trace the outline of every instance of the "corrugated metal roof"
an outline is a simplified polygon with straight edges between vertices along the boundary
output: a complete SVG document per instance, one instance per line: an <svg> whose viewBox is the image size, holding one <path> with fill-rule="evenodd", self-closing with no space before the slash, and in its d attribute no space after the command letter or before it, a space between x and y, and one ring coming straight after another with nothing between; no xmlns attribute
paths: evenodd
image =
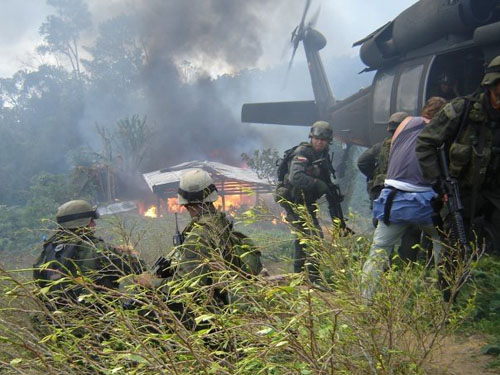
<svg viewBox="0 0 500 375"><path fill-rule="evenodd" d="M190 161L168 168L143 174L144 179L148 185L151 191L155 192L155 187L165 186L172 184L178 184L181 176L188 171L195 169L202 169L208 172L216 182L222 180L235 180L246 183L269 187L272 185L269 181L259 178L255 172L250 169L241 168L217 162L205 161Z"/></svg>

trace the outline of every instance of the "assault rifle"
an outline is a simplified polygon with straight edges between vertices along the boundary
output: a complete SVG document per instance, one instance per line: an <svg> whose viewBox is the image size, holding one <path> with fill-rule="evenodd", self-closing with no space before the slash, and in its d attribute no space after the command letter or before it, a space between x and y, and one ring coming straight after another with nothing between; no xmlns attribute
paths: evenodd
<svg viewBox="0 0 500 375"><path fill-rule="evenodd" d="M327 199L330 217L334 220L336 219L340 220L340 228L345 231L349 233L354 234L353 230L347 227L344 216L342 207L340 203L342 202L344 198L338 185L337 185L330 181L327 182L328 187L328 191L326 194L326 199ZM329 181L330 179L330 174L335 179L335 171L332 164L330 157L326 157L313 162L313 165L318 164L326 163L329 174Z"/></svg>
<svg viewBox="0 0 500 375"><path fill-rule="evenodd" d="M157 277L160 278L168 278L173 276L174 272L174 270L171 263L171 260L163 256L160 256L155 262L152 267L152 274Z"/></svg>
<svg viewBox="0 0 500 375"><path fill-rule="evenodd" d="M175 233L173 237L173 245L176 246L180 246L184 242L184 238L180 231L179 232L178 222L177 213L175 213Z"/></svg>
<svg viewBox="0 0 500 375"><path fill-rule="evenodd" d="M438 153L441 172L441 189L444 194L445 200L451 219L451 240L453 241L453 245L460 245L466 251L470 253L470 248L468 243L463 219L462 215L463 207L460 196L459 188L457 180L451 177L449 173L448 164L445 150L445 146L443 143L438 149Z"/></svg>
<svg viewBox="0 0 500 375"><path fill-rule="evenodd" d="M329 213L332 219L338 218L340 221L341 229L346 229L346 225L342 208L340 203L342 202L344 197L342 195L339 186L330 182L328 185L329 190L326 195L327 200L329 209Z"/></svg>

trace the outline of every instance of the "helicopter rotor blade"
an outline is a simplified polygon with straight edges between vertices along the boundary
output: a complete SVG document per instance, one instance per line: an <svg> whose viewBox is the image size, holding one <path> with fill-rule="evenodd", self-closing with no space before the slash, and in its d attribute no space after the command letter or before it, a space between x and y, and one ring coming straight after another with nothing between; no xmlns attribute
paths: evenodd
<svg viewBox="0 0 500 375"><path fill-rule="evenodd" d="M314 14L310 19L307 25L307 28L314 28L318 20L321 10L321 5L320 5Z"/></svg>
<svg viewBox="0 0 500 375"><path fill-rule="evenodd" d="M300 23L293 31L291 35L291 41L293 50L288 66L284 82L283 88L285 88L287 84L290 71L291 70L296 52L300 43L303 39L305 30L304 28L305 24L305 20L311 4L312 0L306 0L305 6L302 15Z"/></svg>
<svg viewBox="0 0 500 375"><path fill-rule="evenodd" d="M288 65L285 76L282 89L285 89L288 83L288 81L291 69L293 64L294 58L295 55L298 47L298 43L297 42L294 46L291 58Z"/></svg>
<svg viewBox="0 0 500 375"><path fill-rule="evenodd" d="M311 4L311 0L306 0L306 2L303 14L302 15L301 21L299 25L299 31L303 31L305 19L306 17Z"/></svg>

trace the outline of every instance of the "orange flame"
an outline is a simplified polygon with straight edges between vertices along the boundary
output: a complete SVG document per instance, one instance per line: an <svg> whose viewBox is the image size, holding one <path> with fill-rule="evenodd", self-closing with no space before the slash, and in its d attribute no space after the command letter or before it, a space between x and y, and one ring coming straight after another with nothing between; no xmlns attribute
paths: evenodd
<svg viewBox="0 0 500 375"><path fill-rule="evenodd" d="M168 212L173 213L179 213L181 212L186 209L183 206L179 205L178 200L177 198L168 198L167 201L167 208Z"/></svg>
<svg viewBox="0 0 500 375"><path fill-rule="evenodd" d="M158 217L157 208L156 206L151 206L144 214L145 217L156 218Z"/></svg>
<svg viewBox="0 0 500 375"><path fill-rule="evenodd" d="M234 213L240 209L244 206L250 206L254 205L254 201L255 201L253 196L245 195L227 195L224 197L225 203L225 211L229 213ZM217 208L223 208L223 201L222 196L219 196L215 204Z"/></svg>

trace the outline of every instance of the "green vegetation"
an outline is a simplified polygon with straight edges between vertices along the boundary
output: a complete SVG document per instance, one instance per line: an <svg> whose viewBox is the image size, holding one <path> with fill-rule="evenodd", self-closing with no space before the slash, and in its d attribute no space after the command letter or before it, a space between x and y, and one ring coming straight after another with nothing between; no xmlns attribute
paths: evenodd
<svg viewBox="0 0 500 375"><path fill-rule="evenodd" d="M232 293L235 303L227 307L214 306L210 298L214 290L210 287L198 287L195 279L168 284L168 298L159 290L142 289L127 277L124 289L103 294L93 292L91 278L76 279L88 292L64 312L50 313L39 300L47 290L37 291L30 280L20 272L1 271L0 368L4 374L24 373L107 374L121 373L136 374L165 373L178 374L435 374L431 358L443 340L457 330L474 309L472 298L459 309L442 302L440 291L426 269L420 266L394 266L382 277L378 294L372 306L366 306L360 298L360 274L369 244L363 237L340 237L333 228L324 239L314 237L302 238L311 248L321 267L323 282L332 290L325 292L311 289L300 275L289 275L279 282L260 277L249 282L223 267L212 275L213 283ZM131 244L137 249L142 249L149 263L159 254L170 250L171 218L155 220L126 215L106 221L101 229L102 233L117 243ZM289 255L291 238L284 227L269 225L269 215L263 210L248 212L238 221L244 230L255 236L267 260ZM188 313L188 317L177 314L175 305ZM47 315L53 324L42 324Z"/></svg>
<svg viewBox="0 0 500 375"><path fill-rule="evenodd" d="M496 357L498 358L489 365L493 367L500 367L500 258L489 256L485 256L480 261L477 268L473 273L472 283L465 289L461 298L467 298L477 293L475 300L475 307L471 318L464 327L465 332L471 334L479 332L487 335L489 343L482 349L482 353Z"/></svg>

